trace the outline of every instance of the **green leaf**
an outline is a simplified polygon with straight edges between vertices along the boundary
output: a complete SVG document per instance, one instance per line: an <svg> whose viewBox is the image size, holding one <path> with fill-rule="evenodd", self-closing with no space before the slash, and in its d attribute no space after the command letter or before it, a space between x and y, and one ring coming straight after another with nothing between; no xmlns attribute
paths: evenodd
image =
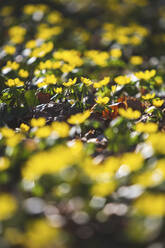
<svg viewBox="0 0 165 248"><path fill-rule="evenodd" d="M28 90L27 92L26 90L25 96L26 102L29 107L33 107L37 104L37 100L35 94L35 90Z"/></svg>

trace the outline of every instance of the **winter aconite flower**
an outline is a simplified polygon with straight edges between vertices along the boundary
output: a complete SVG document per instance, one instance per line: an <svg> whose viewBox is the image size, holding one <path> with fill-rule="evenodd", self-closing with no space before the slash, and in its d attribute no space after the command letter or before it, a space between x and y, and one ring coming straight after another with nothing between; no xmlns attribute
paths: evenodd
<svg viewBox="0 0 165 248"><path fill-rule="evenodd" d="M6 45L5 47L4 45L4 50L6 54L13 55L15 53L16 49L15 47L10 45Z"/></svg>
<svg viewBox="0 0 165 248"><path fill-rule="evenodd" d="M29 75L28 71L23 69L20 69L18 73L19 76L23 78L27 78Z"/></svg>
<svg viewBox="0 0 165 248"><path fill-rule="evenodd" d="M2 171L8 169L10 165L10 162L8 158L6 157L0 157L0 171Z"/></svg>
<svg viewBox="0 0 165 248"><path fill-rule="evenodd" d="M90 79L82 77L81 78L82 83L86 85L87 86L89 86L93 84L93 83Z"/></svg>
<svg viewBox="0 0 165 248"><path fill-rule="evenodd" d="M155 93L149 93L147 94L142 96L143 99L145 100L149 100L154 98L155 97Z"/></svg>
<svg viewBox="0 0 165 248"><path fill-rule="evenodd" d="M120 49L116 48L115 48L110 51L110 55L115 58L120 58L122 55L122 51Z"/></svg>
<svg viewBox="0 0 165 248"><path fill-rule="evenodd" d="M122 85L129 84L131 82L131 78L125 75L123 76L119 76L114 79L114 80L117 84Z"/></svg>
<svg viewBox="0 0 165 248"><path fill-rule="evenodd" d="M135 110L135 111L130 108L129 108L126 110L122 108L119 109L119 114L124 117L128 119L138 119L141 115L141 113L137 110Z"/></svg>
<svg viewBox="0 0 165 248"><path fill-rule="evenodd" d="M156 75L156 70L153 69L153 70L148 71L150 70L143 71L145 72L142 71L136 72L135 75L138 79L149 80Z"/></svg>
<svg viewBox="0 0 165 248"><path fill-rule="evenodd" d="M145 193L136 200L135 201L133 205L136 211L142 215L144 215L154 217L160 217L165 215L165 207L164 209L165 202L165 198L164 194L159 193L155 194L151 193Z"/></svg>
<svg viewBox="0 0 165 248"><path fill-rule="evenodd" d="M23 123L21 123L20 128L23 132L28 132L30 128L27 124Z"/></svg>
<svg viewBox="0 0 165 248"><path fill-rule="evenodd" d="M69 134L69 125L67 123L63 122L53 122L51 126L52 127L52 131L55 132L56 135L62 138L64 138L68 136Z"/></svg>
<svg viewBox="0 0 165 248"><path fill-rule="evenodd" d="M8 219L13 216L13 215L17 208L17 203L15 198L9 194L5 193L1 193L3 194L0 194L0 220L2 221Z"/></svg>
<svg viewBox="0 0 165 248"><path fill-rule="evenodd" d="M88 120L88 118L90 115L90 111L88 110L84 111L86 112L76 114L71 116L68 120L67 120L69 124L74 124L72 125L76 124L77 125L83 123L87 118Z"/></svg>
<svg viewBox="0 0 165 248"><path fill-rule="evenodd" d="M77 81L77 78L73 78L75 79L69 79L69 81L68 82L64 82L63 84L66 88L67 87L74 85Z"/></svg>
<svg viewBox="0 0 165 248"><path fill-rule="evenodd" d="M152 104L156 107L161 107L163 105L164 101L162 98L162 100L158 98L152 100Z"/></svg>
<svg viewBox="0 0 165 248"><path fill-rule="evenodd" d="M34 127L43 127L46 123L46 122L45 118L41 117L37 119L33 118L31 121L31 126Z"/></svg>
<svg viewBox="0 0 165 248"><path fill-rule="evenodd" d="M140 56L132 56L130 59L130 63L133 65L141 65L143 62L143 58Z"/></svg>
<svg viewBox="0 0 165 248"><path fill-rule="evenodd" d="M24 82L20 81L20 79L18 78L14 78L16 79L7 79L9 80L5 82L6 85L10 87L19 87L24 85Z"/></svg>
<svg viewBox="0 0 165 248"><path fill-rule="evenodd" d="M109 102L110 98L108 97L100 97L100 96L96 99L96 103L105 105L106 104Z"/></svg>
<svg viewBox="0 0 165 248"><path fill-rule="evenodd" d="M140 132L153 133L157 131L158 129L158 125L156 123L150 122L146 123L140 122L136 124L136 131Z"/></svg>

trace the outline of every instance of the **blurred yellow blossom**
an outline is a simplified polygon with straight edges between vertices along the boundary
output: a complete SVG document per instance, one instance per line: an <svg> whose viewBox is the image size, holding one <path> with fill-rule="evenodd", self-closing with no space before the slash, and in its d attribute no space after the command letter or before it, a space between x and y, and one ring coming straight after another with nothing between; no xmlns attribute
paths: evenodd
<svg viewBox="0 0 165 248"><path fill-rule="evenodd" d="M69 134L69 125L67 123L63 122L53 122L51 126L53 131L60 137L64 138L68 136Z"/></svg>
<svg viewBox="0 0 165 248"><path fill-rule="evenodd" d="M91 193L92 195L97 196L104 197L109 195L115 191L116 185L114 181L109 181L111 182L102 182L94 184L91 188Z"/></svg>
<svg viewBox="0 0 165 248"><path fill-rule="evenodd" d="M4 45L4 51L7 53L5 54L13 55L15 53L16 49L14 46L10 45L6 45L5 47Z"/></svg>
<svg viewBox="0 0 165 248"><path fill-rule="evenodd" d="M150 134L147 140L147 143L150 143L152 146L155 152L159 154L165 154L165 133L160 132L156 133Z"/></svg>
<svg viewBox="0 0 165 248"><path fill-rule="evenodd" d="M93 84L93 83L90 79L82 77L81 76L81 81L87 86L89 86Z"/></svg>
<svg viewBox="0 0 165 248"><path fill-rule="evenodd" d="M130 59L130 63L134 65L141 65L143 62L143 58L140 56L132 56Z"/></svg>
<svg viewBox="0 0 165 248"><path fill-rule="evenodd" d="M23 123L21 123L20 128L23 132L28 132L30 128L27 124Z"/></svg>
<svg viewBox="0 0 165 248"><path fill-rule="evenodd" d="M120 58L122 56L122 52L121 49L115 48L110 51L110 55L115 58Z"/></svg>
<svg viewBox="0 0 165 248"><path fill-rule="evenodd" d="M90 111L88 110L84 111L86 112L76 114L71 116L68 120L67 120L69 124L74 124L72 125L76 124L78 124L76 125L83 123L87 118L88 120L88 118L90 115Z"/></svg>
<svg viewBox="0 0 165 248"><path fill-rule="evenodd" d="M44 126L39 128L35 131L35 133L36 137L41 138L46 138L51 134L51 130L50 126Z"/></svg>
<svg viewBox="0 0 165 248"><path fill-rule="evenodd" d="M162 100L158 98L152 100L152 104L156 107L161 107L163 105L164 101L162 98Z"/></svg>
<svg viewBox="0 0 165 248"><path fill-rule="evenodd" d="M135 201L133 205L134 207L137 211L137 213L148 216L155 217L160 217L164 215L165 213L165 207L164 209L165 203L165 198L164 194L159 193L155 194L149 193L145 193L136 200Z"/></svg>
<svg viewBox="0 0 165 248"><path fill-rule="evenodd" d="M151 133L155 133L158 129L158 124L156 123L150 122L146 123L140 122L136 124L136 131L141 132Z"/></svg>
<svg viewBox="0 0 165 248"><path fill-rule="evenodd" d="M0 171L2 171L8 169L10 165L10 162L8 158L6 157L0 157Z"/></svg>
<svg viewBox="0 0 165 248"><path fill-rule="evenodd" d="M107 104L109 102L110 98L108 97L101 97L99 96L95 101L97 102L95 103L102 104Z"/></svg>
<svg viewBox="0 0 165 248"><path fill-rule="evenodd" d="M0 196L0 220L2 221L8 219L13 216L14 213L17 209L17 202L15 198L11 195L6 193L1 193Z"/></svg>
<svg viewBox="0 0 165 248"><path fill-rule="evenodd" d="M142 99L147 100L153 99L155 97L155 93L149 93L145 95L142 95Z"/></svg>
<svg viewBox="0 0 165 248"><path fill-rule="evenodd" d="M23 69L20 69L18 73L19 76L23 78L27 78L29 75L28 71Z"/></svg>
<svg viewBox="0 0 165 248"><path fill-rule="evenodd" d="M18 78L14 78L16 79L7 79L9 80L5 82L6 85L10 87L19 87L24 85L24 82L20 81L20 79Z"/></svg>
<svg viewBox="0 0 165 248"><path fill-rule="evenodd" d="M123 76L119 76L114 79L114 80L117 84L122 85L129 84L131 82L131 78L125 75Z"/></svg>
<svg viewBox="0 0 165 248"><path fill-rule="evenodd" d="M43 248L48 247L48 245L54 244L55 240L57 241L57 237L59 230L51 226L47 220L45 219L38 219L38 220L31 222L30 221L27 230L27 231L25 234L25 243L27 248L35 247L38 248Z"/></svg>
<svg viewBox="0 0 165 248"><path fill-rule="evenodd" d="M40 152L30 157L23 168L22 169L22 174L23 178L30 181L36 179L45 174L52 174L57 173L68 167L78 163L83 160L82 159L84 155L82 144L81 142L76 142L71 146L69 147L65 145L59 145L53 148L46 151Z"/></svg>
<svg viewBox="0 0 165 248"><path fill-rule="evenodd" d="M46 123L46 122L45 118L41 117L37 119L33 118L31 121L31 126L34 127L43 127Z"/></svg>
<svg viewBox="0 0 165 248"><path fill-rule="evenodd" d="M140 169L143 165L144 159L140 153L130 153L132 152L123 154L122 158L121 156L121 162L120 160L121 165L122 165L126 166L124 168L128 167L126 168L130 171L135 171Z"/></svg>
<svg viewBox="0 0 165 248"><path fill-rule="evenodd" d="M122 108L119 109L119 114L124 117L128 119L138 119L141 115L141 113L137 110L133 110L130 108L129 108L126 110Z"/></svg>
<svg viewBox="0 0 165 248"><path fill-rule="evenodd" d="M143 71L145 72L142 71L136 72L135 75L138 79L149 80L156 75L156 70L152 69L153 70L148 71L150 70Z"/></svg>
<svg viewBox="0 0 165 248"><path fill-rule="evenodd" d="M64 82L63 85L66 87L72 86L72 85L76 84L77 80L77 78L72 79L70 78L68 82Z"/></svg>

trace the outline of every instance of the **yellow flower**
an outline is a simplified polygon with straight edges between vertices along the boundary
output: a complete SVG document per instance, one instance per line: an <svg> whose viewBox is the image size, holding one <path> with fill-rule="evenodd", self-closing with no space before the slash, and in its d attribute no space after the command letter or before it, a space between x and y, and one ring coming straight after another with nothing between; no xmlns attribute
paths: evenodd
<svg viewBox="0 0 165 248"><path fill-rule="evenodd" d="M38 27L38 31L36 35L36 37L37 39L48 40L54 36L59 35L62 31L62 27L60 26L53 26L51 27L46 24L40 24Z"/></svg>
<svg viewBox="0 0 165 248"><path fill-rule="evenodd" d="M52 75L46 75L46 76L43 81L44 82L39 83L38 86L41 87L47 85L51 85L49 84L55 85L57 82L57 78L53 75L55 74L50 74Z"/></svg>
<svg viewBox="0 0 165 248"><path fill-rule="evenodd" d="M67 120L69 124L74 124L72 125L76 124L77 125L83 123L87 118L88 120L88 118L90 115L90 111L88 110L84 111L86 112L76 114L71 116L68 120Z"/></svg>
<svg viewBox="0 0 165 248"><path fill-rule="evenodd" d="M148 143L152 145L154 151L159 154L165 154L165 133L159 132L157 133L150 134L150 135L147 140L147 144Z"/></svg>
<svg viewBox="0 0 165 248"><path fill-rule="evenodd" d="M119 114L124 117L128 119L138 119L141 115L141 113L137 110L135 110L135 111L130 108L129 108L126 110L122 108L119 109Z"/></svg>
<svg viewBox="0 0 165 248"><path fill-rule="evenodd" d="M53 57L57 60L61 60L65 62L64 66L63 67L65 66L69 68L69 67L73 69L72 70L76 67L78 67L82 65L83 64L83 60L82 59L80 56L81 56L80 52L76 50L63 50L59 51L56 51L53 55ZM67 71L66 72L67 74Z"/></svg>
<svg viewBox="0 0 165 248"><path fill-rule="evenodd" d="M0 131L3 137L8 138L14 136L15 134L13 130L7 127L4 127L0 129Z"/></svg>
<svg viewBox="0 0 165 248"><path fill-rule="evenodd" d="M23 132L28 132L30 128L30 127L24 123L21 123L20 128Z"/></svg>
<svg viewBox="0 0 165 248"><path fill-rule="evenodd" d="M6 45L5 47L4 45L4 50L6 54L13 55L15 53L16 49L15 47L10 45Z"/></svg>
<svg viewBox="0 0 165 248"><path fill-rule="evenodd" d="M81 80L85 85L89 86L93 84L93 82L89 79L82 77L81 76Z"/></svg>
<svg viewBox="0 0 165 248"><path fill-rule="evenodd" d="M60 12L56 11L52 11L47 17L47 19L50 24L54 24L59 23L62 21L62 17Z"/></svg>
<svg viewBox="0 0 165 248"><path fill-rule="evenodd" d="M33 13L37 11L37 10L36 6L32 4L27 4L29 5L25 5L23 11L24 13L28 15L32 15Z"/></svg>
<svg viewBox="0 0 165 248"><path fill-rule="evenodd" d="M22 175L24 179L29 180L34 180L40 177L45 174L53 174L58 173L64 169L75 164L79 164L83 157L84 156L83 147L82 143L77 141L73 145L69 147L64 145L59 145L52 149L40 152L31 156L22 169Z"/></svg>
<svg viewBox="0 0 165 248"><path fill-rule="evenodd" d="M68 73L73 71L75 67L74 65L68 64L63 64L60 69L62 69L60 70L64 73Z"/></svg>
<svg viewBox="0 0 165 248"><path fill-rule="evenodd" d="M163 82L163 78L161 76L157 76L154 78L157 85L161 85Z"/></svg>
<svg viewBox="0 0 165 248"><path fill-rule="evenodd" d="M95 99L96 103L100 104L104 104L103 105L108 103L110 99L109 97L100 97L100 95L96 101Z"/></svg>
<svg viewBox="0 0 165 248"><path fill-rule="evenodd" d="M38 67L40 70L47 69L52 69L53 67L53 62L50 60L46 60L45 62L41 61Z"/></svg>
<svg viewBox="0 0 165 248"><path fill-rule="evenodd" d="M103 67L107 66L107 59L109 58L109 54L106 52L102 52L95 50L91 50L86 52L85 51L85 55L86 57L92 59L95 64L100 66Z"/></svg>
<svg viewBox="0 0 165 248"><path fill-rule="evenodd" d="M3 194L0 194L0 220L4 220L8 219L13 216L13 215L17 208L17 203L14 197L9 194L5 193L1 193Z"/></svg>
<svg viewBox="0 0 165 248"><path fill-rule="evenodd" d="M24 242L26 247L29 248L33 247L38 248L42 248L54 246L55 243L54 243L58 238L59 229L52 227L46 219L38 219L34 221L29 223L27 230L27 231L25 234L25 240Z"/></svg>
<svg viewBox="0 0 165 248"><path fill-rule="evenodd" d="M122 85L129 84L131 82L131 78L125 75L123 76L119 76L114 79L114 80L117 84Z"/></svg>
<svg viewBox="0 0 165 248"><path fill-rule="evenodd" d="M52 51L54 46L52 42L48 42L46 43L47 42L43 43L40 47L36 47L31 53L30 56L32 57L41 58L45 56L47 54Z"/></svg>
<svg viewBox="0 0 165 248"><path fill-rule="evenodd" d="M165 213L165 207L164 209L165 203L165 198L164 194L159 193L155 194L149 193L145 193L136 200L133 205L137 212L143 215L154 217L160 217L164 215Z"/></svg>
<svg viewBox="0 0 165 248"><path fill-rule="evenodd" d="M20 69L18 73L19 76L23 78L27 78L29 75L28 71L23 69Z"/></svg>
<svg viewBox="0 0 165 248"><path fill-rule="evenodd" d="M143 62L143 58L140 56L132 56L130 59L130 63L134 65L141 65Z"/></svg>
<svg viewBox="0 0 165 248"><path fill-rule="evenodd" d="M160 99L153 99L152 102L155 107L161 107L163 105L164 101L162 98L162 100Z"/></svg>
<svg viewBox="0 0 165 248"><path fill-rule="evenodd" d="M68 82L64 82L63 85L67 87L74 85L77 81L77 78L72 79L70 78Z"/></svg>
<svg viewBox="0 0 165 248"><path fill-rule="evenodd" d="M43 127L46 123L46 122L45 118L41 117L37 119L33 118L31 121L31 126L34 127Z"/></svg>
<svg viewBox="0 0 165 248"><path fill-rule="evenodd" d="M52 68L55 69L59 69L61 67L62 63L59 61L54 61L56 62L52 62Z"/></svg>
<svg viewBox="0 0 165 248"><path fill-rule="evenodd" d="M150 122L148 123L147 123L140 122L136 124L136 131L141 132L151 133L155 133L158 129L158 125L155 123Z"/></svg>
<svg viewBox="0 0 165 248"><path fill-rule="evenodd" d="M112 85L111 88L112 93L114 93L116 91L117 87L116 85Z"/></svg>
<svg viewBox="0 0 165 248"><path fill-rule="evenodd" d="M122 51L120 49L114 48L116 49L112 49L110 52L110 55L115 58L118 58L122 56Z"/></svg>
<svg viewBox="0 0 165 248"><path fill-rule="evenodd" d="M2 171L8 169L10 165L9 159L5 157L0 157L0 171Z"/></svg>
<svg viewBox="0 0 165 248"><path fill-rule="evenodd" d="M69 134L69 125L67 123L63 122L53 122L51 126L53 131L60 137L64 138L68 136Z"/></svg>
<svg viewBox="0 0 165 248"><path fill-rule="evenodd" d="M134 177L133 182L133 183L142 185L144 187L153 187L158 185L164 180L165 176L165 166L164 168L165 163L165 159L161 159L157 161L155 165L146 171L141 172L141 174Z"/></svg>
<svg viewBox="0 0 165 248"><path fill-rule="evenodd" d="M8 79L8 81L4 83L8 86L11 87L19 87L24 85L24 82L20 81L20 79L18 78L14 78L16 79Z"/></svg>
<svg viewBox="0 0 165 248"><path fill-rule="evenodd" d="M36 40L30 40L26 43L25 47L29 49L31 49L35 48L37 44L36 45Z"/></svg>
<svg viewBox="0 0 165 248"><path fill-rule="evenodd" d="M139 184L144 187L153 187L161 183L162 179L162 178L163 177L159 176L155 177L154 175L154 171L152 170L148 171L145 171L139 175L135 176L133 179L133 183L135 184ZM158 174L160 175L160 173ZM158 175L157 173L156 175Z"/></svg>
<svg viewBox="0 0 165 248"><path fill-rule="evenodd" d="M121 162L120 160L121 165L123 165L127 167L129 171L132 171L130 172L138 170L143 166L143 162L144 160L141 154L139 153L130 153L132 152L123 154L122 158L121 156Z"/></svg>
<svg viewBox="0 0 165 248"><path fill-rule="evenodd" d="M154 98L155 97L155 93L150 94L149 92L148 94L147 94L141 97L145 100L149 100Z"/></svg>
<svg viewBox="0 0 165 248"><path fill-rule="evenodd" d="M95 196L97 196L104 197L109 195L115 191L116 185L114 181L109 181L111 182L102 182L94 184L91 189L91 194Z"/></svg>
<svg viewBox="0 0 165 248"><path fill-rule="evenodd" d="M59 88L54 89L55 93L59 94L62 93L62 87L57 87Z"/></svg>
<svg viewBox="0 0 165 248"><path fill-rule="evenodd" d="M100 82L95 82L93 85L94 88L101 88L102 86Z"/></svg>
<svg viewBox="0 0 165 248"><path fill-rule="evenodd" d="M35 135L39 138L46 138L51 134L51 130L50 126L44 126L39 128L38 128L35 133Z"/></svg>
<svg viewBox="0 0 165 248"><path fill-rule="evenodd" d="M9 31L10 40L14 43L17 44L21 44L19 43L23 42L25 34L26 34L26 29L24 27L18 26L14 26L10 28Z"/></svg>
<svg viewBox="0 0 165 248"><path fill-rule="evenodd" d="M24 137L23 135L19 133L15 133L15 135L11 137L7 138L6 143L7 146L14 147L22 141Z"/></svg>
<svg viewBox="0 0 165 248"><path fill-rule="evenodd" d="M153 70L148 71L150 70L143 71L145 72L140 71L135 73L135 76L139 79L148 80L155 76L156 74L156 70L152 69Z"/></svg>
<svg viewBox="0 0 165 248"><path fill-rule="evenodd" d="M101 88L103 86L107 85L109 83L110 79L110 77L104 77L104 79L98 82L95 82L93 85L94 88Z"/></svg>
<svg viewBox="0 0 165 248"><path fill-rule="evenodd" d="M17 62L13 61L13 62L9 60L8 60L6 65L4 65L6 66L2 68L4 69L8 68L12 70L17 70L19 68L19 64Z"/></svg>

